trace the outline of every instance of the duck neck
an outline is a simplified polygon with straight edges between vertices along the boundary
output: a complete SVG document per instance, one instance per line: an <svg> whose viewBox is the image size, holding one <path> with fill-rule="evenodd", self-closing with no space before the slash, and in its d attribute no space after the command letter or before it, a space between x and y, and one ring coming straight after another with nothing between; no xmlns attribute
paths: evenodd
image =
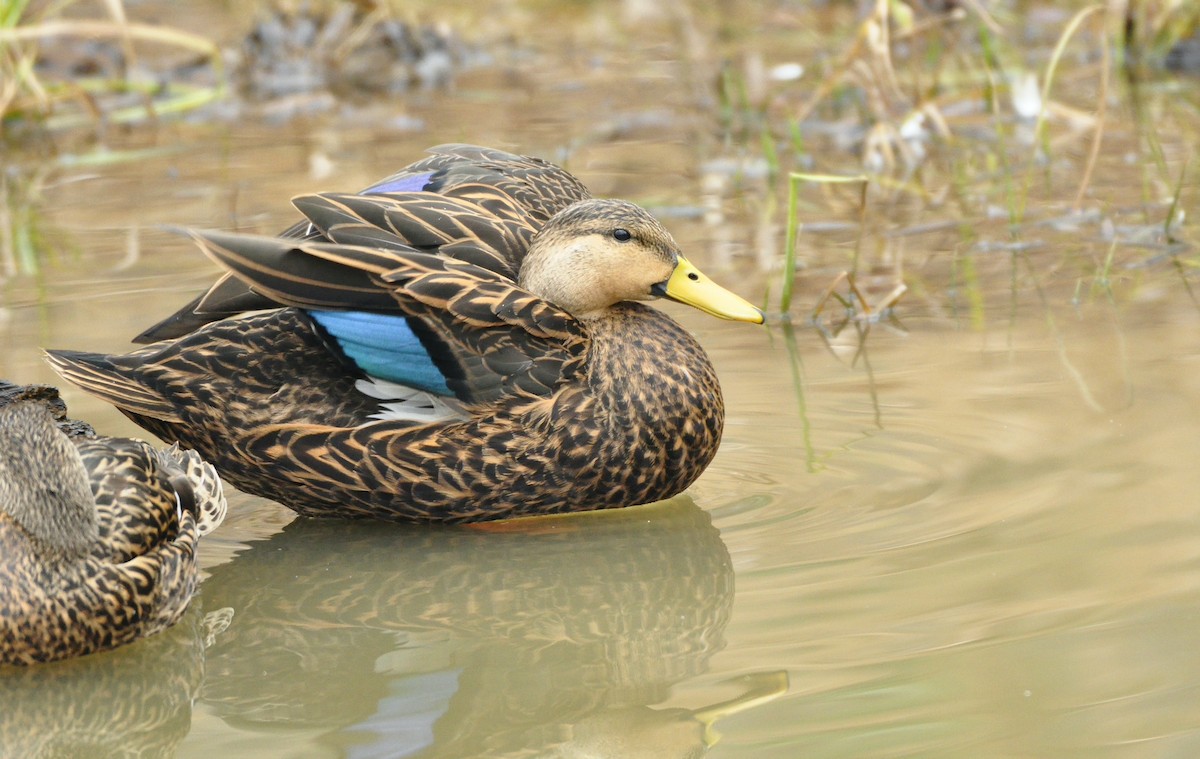
<svg viewBox="0 0 1200 759"><path fill-rule="evenodd" d="M572 243L536 237L519 271L518 284L531 293L555 304L578 318L584 318L607 309L614 300L602 285L604 279L595 272L596 259L589 255L584 241Z"/></svg>

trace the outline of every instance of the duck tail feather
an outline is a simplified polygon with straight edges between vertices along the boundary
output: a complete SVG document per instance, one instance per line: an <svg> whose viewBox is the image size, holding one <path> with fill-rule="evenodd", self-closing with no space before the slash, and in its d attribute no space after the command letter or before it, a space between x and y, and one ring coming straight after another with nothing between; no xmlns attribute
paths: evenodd
<svg viewBox="0 0 1200 759"><path fill-rule="evenodd" d="M124 411L173 423L179 423L183 421L171 403L130 375L129 369L118 365L113 356L70 350L51 350L46 352L46 359L59 375L89 393L115 406Z"/></svg>

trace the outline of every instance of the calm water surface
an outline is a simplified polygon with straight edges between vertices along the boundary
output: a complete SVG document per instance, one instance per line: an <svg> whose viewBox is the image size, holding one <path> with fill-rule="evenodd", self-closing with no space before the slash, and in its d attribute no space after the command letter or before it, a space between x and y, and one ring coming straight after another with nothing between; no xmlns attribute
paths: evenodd
<svg viewBox="0 0 1200 759"><path fill-rule="evenodd" d="M843 224L805 236L794 327L725 324L683 307L664 306L702 339L720 373L729 409L724 444L713 466L685 496L652 506L483 529L439 529L300 521L279 505L235 492L228 521L200 549L206 576L194 609L177 629L118 652L0 678L0 735L11 755L100 755L205 757L583 756L592 757L1192 756L1200 754L1200 468L1200 321L1193 251L1179 269L1156 249L1121 250L1107 290L1098 284L1114 228L1095 218L1024 230L1041 254L979 253L974 293L946 274L972 244L953 228L961 209L880 204L861 240L870 257L869 298L888 290L900 256L910 290L889 322L840 328L828 307L817 329L804 321L859 243L858 213L814 193L801 210L806 221ZM50 171L37 210L48 248L38 273L9 277L0 300L0 376L19 381L58 383L39 357L42 346L124 352L129 338L204 287L216 269L164 223L273 232L292 222L286 199L305 190L361 188L440 141L466 140L562 158L600 194L630 197L656 209L708 274L757 301L783 243L759 181L711 167L747 156L718 142L681 82L678 41L665 35L621 56L466 75L454 93L425 94L398 108L424 125L415 131L358 122L349 110L276 127L250 121L171 126L108 137L112 148L150 150L141 160ZM1143 230L1162 218L1173 187L1130 193L1130 156L1142 161L1132 125L1117 111L1089 201L1102 217ZM142 434L116 411L66 387L71 412L107 434ZM1086 143L1045 178L1047 198L1073 196ZM1165 161L1177 177L1186 139L1163 135ZM1006 240L984 213L971 220L979 235ZM936 231L896 238L894 230L949 220ZM1046 202L1043 217L1061 217L1063 205ZM1185 210L1199 188L1185 181Z"/></svg>

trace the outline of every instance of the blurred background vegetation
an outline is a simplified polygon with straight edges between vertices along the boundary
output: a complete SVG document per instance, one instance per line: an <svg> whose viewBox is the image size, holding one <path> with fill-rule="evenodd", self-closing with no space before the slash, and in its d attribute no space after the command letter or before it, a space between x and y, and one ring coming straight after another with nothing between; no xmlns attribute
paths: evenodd
<svg viewBox="0 0 1200 759"><path fill-rule="evenodd" d="M953 288L956 308L983 319L982 269L969 250L1010 251L990 274L1009 278L1030 248L1021 233L1031 225L1093 226L1115 245L1074 288L1105 290L1114 270L1149 247L1188 270L1197 260L1181 246L1179 197L1188 167L1170 159L1195 144L1195 97L1164 110L1158 104L1200 68L1200 5L1180 0L1094 3L869 0L824 3L560 2L532 0L494 4L485 12L469 3L311 2L213 5L222 22L210 31L172 26L170 5L113 0L12 1L0 10L0 122L8 161L0 185L0 260L6 273L35 270L53 232L38 221L37 202L56 167L137 159L165 144L112 151L105 141L114 129L148 129L172 119L283 121L360 107L360 119L384 118L378 104L403 100L414 91L449 90L464 71L502 72L515 69L533 48L570 58L594 56L596 69L626 48L661 46L680 58L675 87L708 147L704 182L751 189L738 200L765 228L754 265L771 274L763 297L771 310L790 315L798 270L824 267L810 316L878 320L906 293L928 298ZM1098 211L1094 174L1115 119L1136 129L1136 180L1126 184L1141 200L1137 221ZM958 239L935 247L956 251L933 266L906 266L894 240L930 232L949 229ZM811 234L839 237L836 244L851 251L828 265L805 251ZM1115 228L1134 228L1138 251L1119 244ZM577 137L553 148L565 158L581 146ZM882 219L891 227L885 236L868 234Z"/></svg>

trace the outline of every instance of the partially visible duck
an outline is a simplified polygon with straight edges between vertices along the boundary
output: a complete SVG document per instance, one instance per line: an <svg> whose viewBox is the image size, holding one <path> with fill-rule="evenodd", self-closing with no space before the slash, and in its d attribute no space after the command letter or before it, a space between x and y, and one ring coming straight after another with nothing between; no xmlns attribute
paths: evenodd
<svg viewBox="0 0 1200 759"><path fill-rule="evenodd" d="M166 629L180 617L193 595L197 579L195 548L198 537L214 529L224 517L226 504L217 473L195 453L173 446L162 451L134 439L95 437L88 426L65 418L65 408L53 388L0 383L0 664L28 664L62 659L114 648Z"/></svg>

